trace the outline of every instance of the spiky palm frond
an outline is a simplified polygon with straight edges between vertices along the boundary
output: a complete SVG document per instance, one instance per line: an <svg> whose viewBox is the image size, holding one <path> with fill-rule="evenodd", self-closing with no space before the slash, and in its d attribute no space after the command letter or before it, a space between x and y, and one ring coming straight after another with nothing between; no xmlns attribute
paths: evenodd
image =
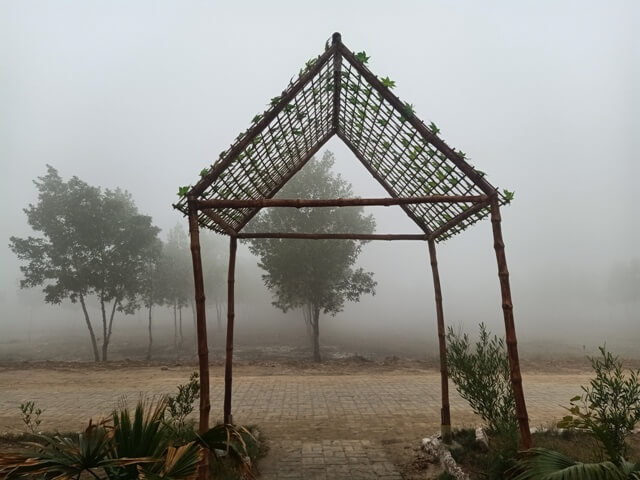
<svg viewBox="0 0 640 480"><path fill-rule="evenodd" d="M16 478L32 478L36 475L42 475L47 474L51 479L62 480L77 478L82 472L87 472L98 478L97 472L107 468L127 465L141 459L113 458L114 445L113 440L114 431L103 422L96 424L90 423L86 430L76 436L60 436L35 435L38 441L28 443L34 450L0 459L0 472L5 475L7 479Z"/></svg>
<svg viewBox="0 0 640 480"><path fill-rule="evenodd" d="M626 480L638 478L638 466L631 464L621 467L609 461L598 463L584 463L575 461L557 451L541 448L533 448L524 453L523 458L518 461L518 465L510 472L514 480Z"/></svg>
<svg viewBox="0 0 640 480"><path fill-rule="evenodd" d="M145 466L138 466L139 480L195 480L198 476L198 467L203 458L203 450L198 444L192 442L179 447L168 447L165 456L164 462L159 469L148 470Z"/></svg>
<svg viewBox="0 0 640 480"><path fill-rule="evenodd" d="M220 424L199 436L200 443L215 454L216 450L222 451L234 457L242 463L251 466L248 442L257 443L256 439L246 427L232 425Z"/></svg>
<svg viewBox="0 0 640 480"><path fill-rule="evenodd" d="M123 404L112 413L115 447L112 453L113 458L144 458L146 461L138 463L160 462L170 442L167 429L163 421L167 398L163 397L154 402L148 399L140 399L137 403L132 417L130 410ZM136 479L138 468L136 464L131 463L124 467L113 468L108 471L109 477L113 479Z"/></svg>

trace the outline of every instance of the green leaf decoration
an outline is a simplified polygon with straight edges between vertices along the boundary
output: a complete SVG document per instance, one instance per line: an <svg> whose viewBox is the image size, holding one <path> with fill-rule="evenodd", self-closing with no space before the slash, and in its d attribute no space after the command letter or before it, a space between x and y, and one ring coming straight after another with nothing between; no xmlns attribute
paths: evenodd
<svg viewBox="0 0 640 480"><path fill-rule="evenodd" d="M355 55L358 60L364 64L367 64L370 58L370 56L367 56L366 52L362 51L363 52L359 52Z"/></svg>
<svg viewBox="0 0 640 480"><path fill-rule="evenodd" d="M515 192L504 189L503 191L503 195L506 203L509 204L514 198Z"/></svg>
<svg viewBox="0 0 640 480"><path fill-rule="evenodd" d="M209 173L209 169L207 168L204 169L200 171L200 176L203 177L205 176Z"/></svg>
<svg viewBox="0 0 640 480"><path fill-rule="evenodd" d="M273 106L274 106L280 101L281 97L279 96L275 96L277 97L273 97L270 101L270 105Z"/></svg>
<svg viewBox="0 0 640 480"><path fill-rule="evenodd" d="M384 77L380 79L381 83L387 88L392 89L395 87L396 83L388 77Z"/></svg>
<svg viewBox="0 0 640 480"><path fill-rule="evenodd" d="M293 104L287 104L284 109L286 113L289 113L295 109L293 108L295 108Z"/></svg>
<svg viewBox="0 0 640 480"><path fill-rule="evenodd" d="M252 120L252 123L256 123L262 118L262 114L258 114L254 116Z"/></svg>
<svg viewBox="0 0 640 480"><path fill-rule="evenodd" d="M432 133L436 134L440 133L440 129L438 128L434 122L430 122L430 123L428 126L429 129Z"/></svg>
<svg viewBox="0 0 640 480"><path fill-rule="evenodd" d="M461 151L457 151L457 155L462 159L465 159L466 157L466 156L465 152Z"/></svg>
<svg viewBox="0 0 640 480"><path fill-rule="evenodd" d="M189 186L180 186L177 194L178 196L183 197L187 195L191 187Z"/></svg>

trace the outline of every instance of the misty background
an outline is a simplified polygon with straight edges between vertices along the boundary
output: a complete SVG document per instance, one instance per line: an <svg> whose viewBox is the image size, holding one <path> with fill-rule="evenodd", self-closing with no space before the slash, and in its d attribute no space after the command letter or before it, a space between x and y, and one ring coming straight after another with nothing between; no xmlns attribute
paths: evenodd
<svg viewBox="0 0 640 480"><path fill-rule="evenodd" d="M372 72L396 80L395 94L414 105L418 117L437 123L447 144L463 150L494 186L515 190L515 202L501 210L519 342L525 355L545 354L546 350L581 354L604 342L624 355L633 355L640 337L638 284L622 299L621 273L640 261L640 211L637 192L640 115L640 3L634 1L450 2L442 1L272 2L76 1L0 1L0 337L0 358L38 358L22 348L66 337L77 339L77 351L60 350L69 358L89 360L89 340L79 306L66 302L59 306L44 305L41 289L19 290L20 264L8 247L9 237L32 235L22 209L36 200L35 178L45 174L45 164L52 164L65 180L74 175L92 185L130 190L141 213L151 215L163 238L177 223L187 227L186 219L171 207L179 185L194 184L201 170L211 164L287 84L305 62L323 51L325 41L337 30L350 50L368 52ZM376 273L377 295L346 306L344 313L321 319L321 344L355 352L423 356L436 355L435 310L427 248L424 242L371 242L365 246L357 265ZM495 332L503 334L499 281L488 219L437 247L447 324L473 331L482 320ZM301 312L283 314L271 305L271 296L262 283L255 259L244 244L239 246L237 345L308 344ZM338 138L325 146L336 154L336 170L352 183L356 196L387 196ZM145 313L132 316L117 315L112 343L115 359L120 345L145 349ZM411 233L419 230L398 207L367 209L376 217L378 233ZM168 309L157 309L156 326L166 324L166 343L172 334L173 318ZM209 329L214 347L223 340L210 311Z"/></svg>

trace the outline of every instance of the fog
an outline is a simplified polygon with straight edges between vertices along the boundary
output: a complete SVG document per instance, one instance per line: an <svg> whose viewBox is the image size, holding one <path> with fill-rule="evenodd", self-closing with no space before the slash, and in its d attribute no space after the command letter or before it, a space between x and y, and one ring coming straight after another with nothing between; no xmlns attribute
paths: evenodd
<svg viewBox="0 0 640 480"><path fill-rule="evenodd" d="M634 1L452 2L441 1L365 2L181 2L155 1L0 1L0 300L0 358L37 359L54 350L58 358L90 360L89 342L81 311L76 304L45 305L39 289L19 290L20 263L8 247L9 235L32 235L22 209L37 198L32 180L45 173L45 164L52 164L64 179L75 175L92 185L130 190L139 209L166 233L178 223L186 227L186 219L171 207L179 185L191 185L276 94L282 91L306 60L322 52L328 36L338 30L349 49L368 52L372 72L396 80L395 94L414 105L417 116L440 127L442 139L468 153L471 163L487 173L490 183L516 192L514 203L502 209L507 259L510 271L517 331L525 356L552 351L579 354L605 342L625 355L633 355L639 336L640 281L626 301L614 293L622 288L616 273L640 259L640 206L636 196L640 146L640 4ZM428 356L435 354L435 308L427 248L423 242L371 242L365 246L357 265L376 273L377 295L347 306L341 314L321 319L321 344L352 352ZM446 323L472 331L483 321L496 333L503 332L500 294L490 222L485 220L438 246ZM253 345L307 345L301 313L276 311L247 246L239 245L237 341L240 349ZM336 154L336 170L352 183L357 196L387 196L337 137L333 138L325 147ZM146 349L144 313L116 318L112 347L116 355L129 356L139 341L141 357ZM378 233L413 233L419 230L398 207L367 209L375 216ZM172 343L173 319L168 309L157 309L159 343ZM215 352L223 338L209 309L209 327ZM73 337L75 350L41 345ZM191 311L184 312L187 339L193 335Z"/></svg>

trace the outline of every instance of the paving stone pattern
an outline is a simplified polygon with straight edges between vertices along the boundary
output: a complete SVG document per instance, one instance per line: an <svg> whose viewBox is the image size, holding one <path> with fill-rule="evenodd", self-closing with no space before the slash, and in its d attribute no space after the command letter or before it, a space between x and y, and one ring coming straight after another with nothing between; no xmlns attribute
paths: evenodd
<svg viewBox="0 0 640 480"><path fill-rule="evenodd" d="M398 439L418 444L421 438L438 431L440 414L439 376L437 372L401 373L338 375L280 375L238 376L234 377L233 410L235 423L259 425L270 442L270 453L261 463L261 479L401 479L400 475L385 452L383 442ZM177 384L185 382L190 369L182 368L163 371L158 368L141 367L128 369L85 371L76 369L47 371L0 369L0 431L12 431L20 427L18 404L31 399L44 410L42 426L47 429L73 430L84 424L86 419L107 414L124 397L132 404L142 392L153 395L173 392ZM589 377L581 374L535 374L524 377L526 397L532 426L544 424L563 415L563 407ZM474 425L477 420L464 401L451 389L451 414L454 427ZM212 421L221 418L223 379L218 375L212 377Z"/></svg>

